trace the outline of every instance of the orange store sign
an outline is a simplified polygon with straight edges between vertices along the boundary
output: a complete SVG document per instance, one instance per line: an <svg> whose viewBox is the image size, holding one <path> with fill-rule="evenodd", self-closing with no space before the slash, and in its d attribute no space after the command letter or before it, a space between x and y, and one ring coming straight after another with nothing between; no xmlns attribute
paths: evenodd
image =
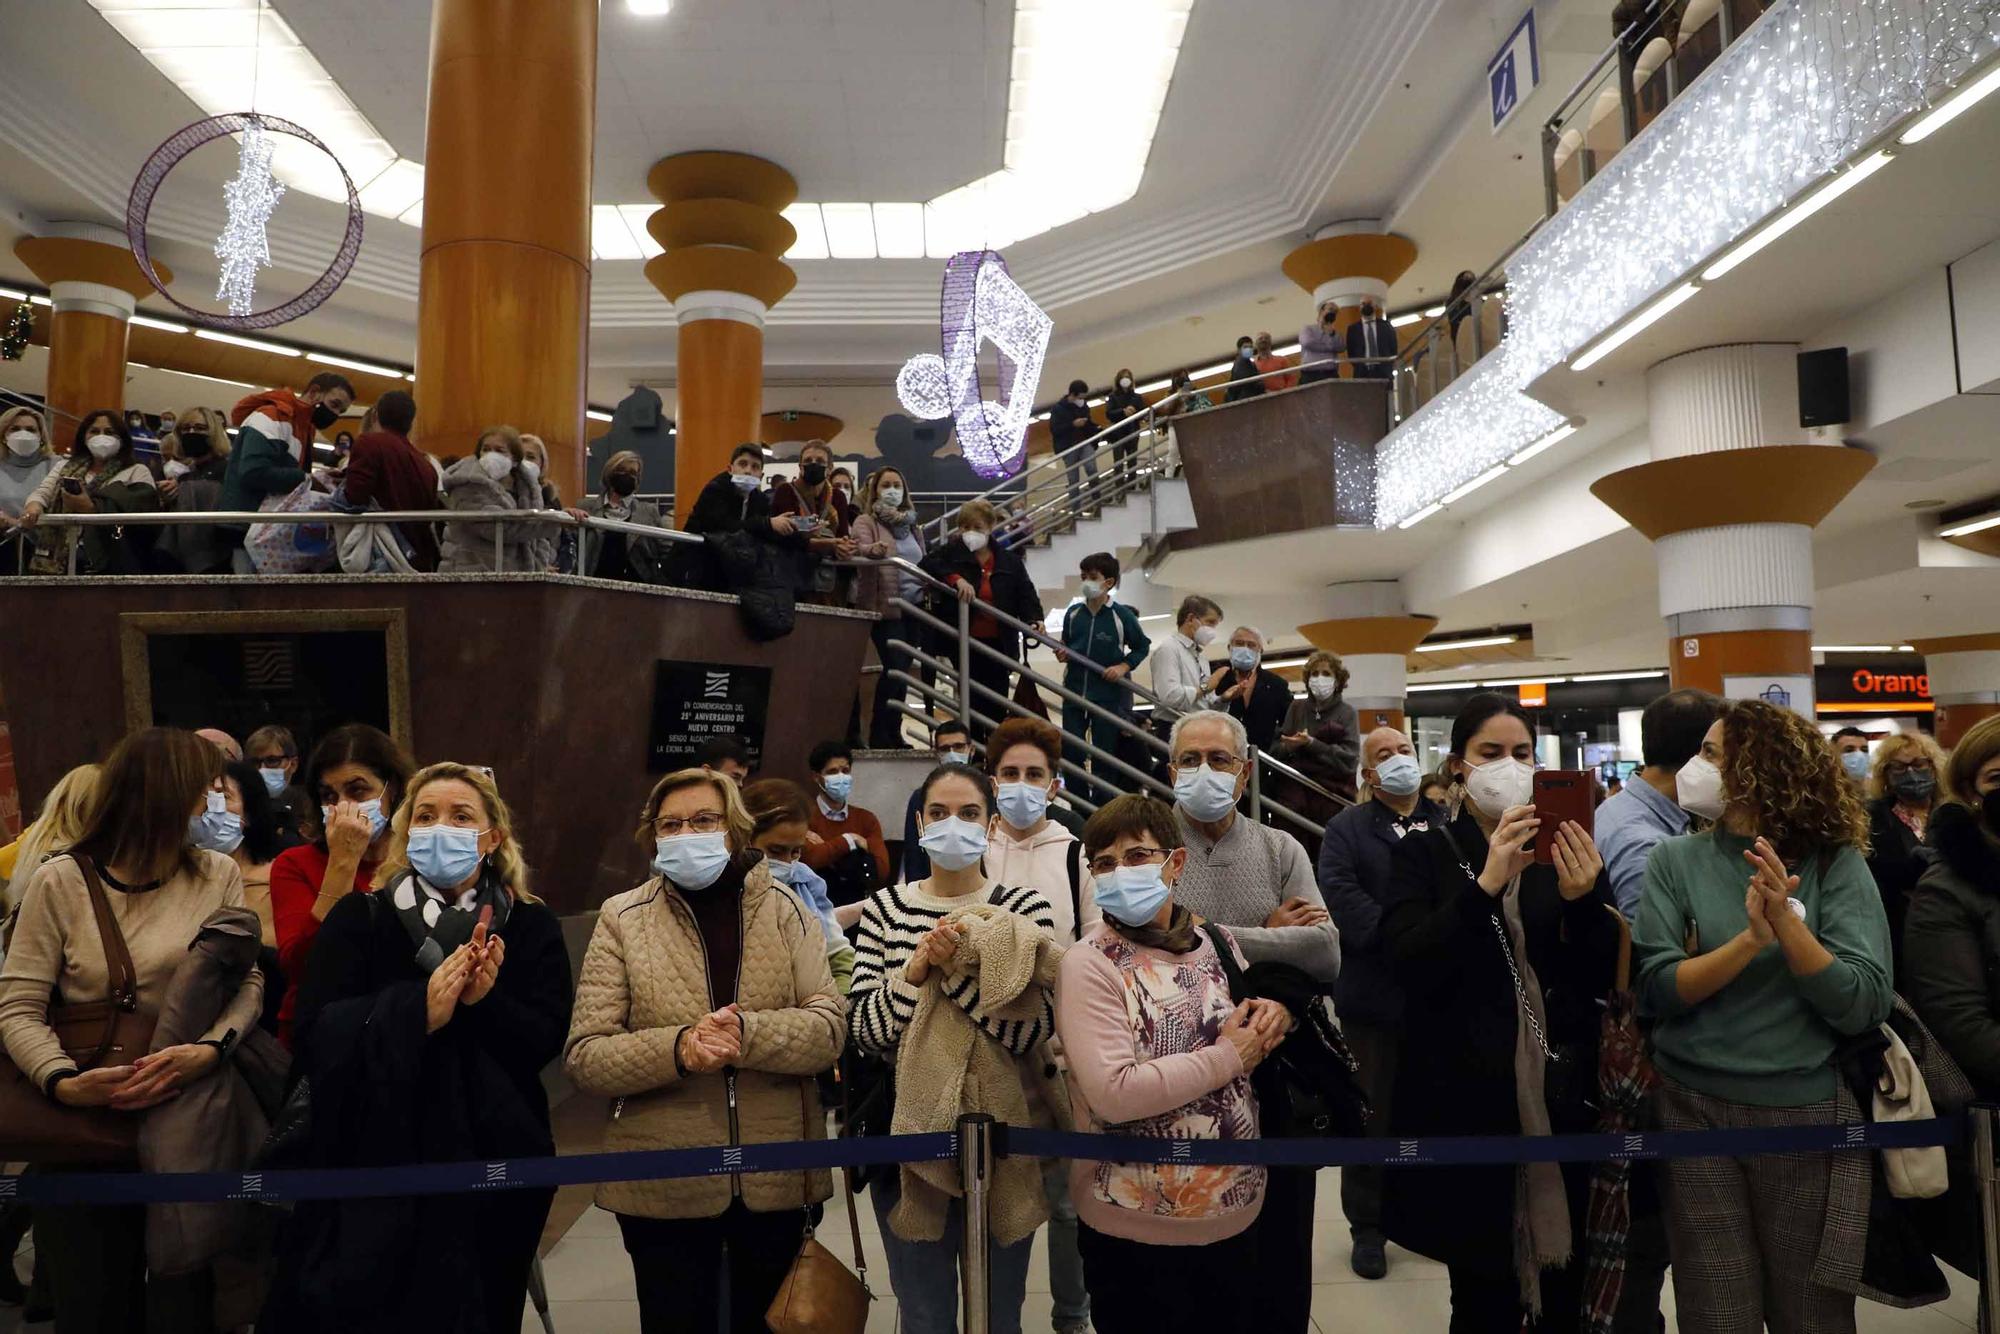
<svg viewBox="0 0 2000 1334"><path fill-rule="evenodd" d="M1878 673L1865 668L1852 671L1849 684L1857 695L1864 696L1892 694L1930 699L1930 691L1927 673Z"/></svg>

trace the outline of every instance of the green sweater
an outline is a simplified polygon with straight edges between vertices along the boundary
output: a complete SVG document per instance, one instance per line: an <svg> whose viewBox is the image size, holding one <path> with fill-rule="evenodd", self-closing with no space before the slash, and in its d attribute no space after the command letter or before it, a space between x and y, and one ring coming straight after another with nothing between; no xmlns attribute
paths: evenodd
<svg viewBox="0 0 2000 1334"><path fill-rule="evenodd" d="M1637 989L1642 1013L1658 1020L1653 1031L1655 1062L1661 1072L1702 1094L1748 1105L1799 1107L1834 1097L1837 1076L1829 1061L1838 1042L1886 1021L1893 1001L1889 928L1879 894L1863 857L1849 846L1791 868L1801 881L1795 896L1806 908L1805 922L1835 961L1812 977L1793 974L1778 943L1769 944L1727 987L1692 1007L1677 992L1676 973L1690 955L1718 948L1747 928L1745 897L1752 871L1742 855L1753 841L1716 830L1666 839L1652 850L1633 936Z"/></svg>

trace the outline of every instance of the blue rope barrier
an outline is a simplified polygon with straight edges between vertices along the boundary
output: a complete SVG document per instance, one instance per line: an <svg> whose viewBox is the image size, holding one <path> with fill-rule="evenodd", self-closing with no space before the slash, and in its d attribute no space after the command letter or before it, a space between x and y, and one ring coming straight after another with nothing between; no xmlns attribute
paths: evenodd
<svg viewBox="0 0 2000 1334"><path fill-rule="evenodd" d="M133 1204L250 1201L280 1204L308 1200L447 1194L946 1160L957 1155L956 1134L937 1133L860 1139L817 1140L362 1168L193 1173L63 1172L0 1176L0 1200L63 1204ZM1957 1146L1966 1136L1963 1115L1912 1122L1534 1137L1310 1138L1239 1140L1174 1140L998 1127L998 1155L1195 1165L1335 1166L1374 1165L1393 1167L1488 1165L1528 1162L1586 1162Z"/></svg>

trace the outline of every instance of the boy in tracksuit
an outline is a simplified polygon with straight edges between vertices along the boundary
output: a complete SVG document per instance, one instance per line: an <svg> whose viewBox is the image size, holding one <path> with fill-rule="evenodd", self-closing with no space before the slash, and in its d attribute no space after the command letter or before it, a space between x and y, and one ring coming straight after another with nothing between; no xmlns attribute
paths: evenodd
<svg viewBox="0 0 2000 1334"><path fill-rule="evenodd" d="M1108 552L1085 556L1079 564L1084 602L1069 607L1063 622L1064 687L1129 721L1132 696L1122 681L1147 658L1151 644L1141 628L1135 611L1110 599L1121 572L1117 558ZM1063 708L1063 727L1068 739L1088 742L1103 753L1123 755L1125 733L1111 722L1066 699ZM1079 781L1079 796L1098 804L1133 786L1129 776L1101 762L1089 766L1085 752L1073 745L1066 747L1072 763L1091 767L1104 786Z"/></svg>

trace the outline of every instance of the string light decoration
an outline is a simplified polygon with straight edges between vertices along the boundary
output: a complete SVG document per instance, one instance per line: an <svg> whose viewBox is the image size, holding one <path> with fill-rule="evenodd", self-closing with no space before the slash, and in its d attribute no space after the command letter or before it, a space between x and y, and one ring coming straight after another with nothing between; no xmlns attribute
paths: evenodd
<svg viewBox="0 0 2000 1334"><path fill-rule="evenodd" d="M26 348L30 343L33 331L33 317L30 304L24 301L17 305L0 336L0 360L11 361L21 360Z"/></svg>
<svg viewBox="0 0 2000 1334"><path fill-rule="evenodd" d="M2000 0L1793 0L1769 10L1528 241L1507 269L1507 332L1501 346L1388 436L1378 460L1375 525L1388 529L1555 429L1564 418L1525 393L1532 384L1857 153L1900 119L1922 109L2000 48Z"/></svg>
<svg viewBox="0 0 2000 1334"><path fill-rule="evenodd" d="M899 399L912 414L927 421L952 416L965 460L981 478L1000 479L1017 473L1025 457L1025 440L1053 322L1013 280L1000 253L977 249L956 254L947 262L941 290L940 355L920 354L904 364L895 381ZM991 342L1001 355L997 385L1000 401L986 401L979 354L982 343Z"/></svg>
<svg viewBox="0 0 2000 1334"><path fill-rule="evenodd" d="M213 251L222 262L216 298L225 301L232 316L244 316L253 312L256 274L271 263L267 232L267 223L286 190L275 178L271 169L274 144L267 136L261 121L254 117L239 139L239 173L224 186L227 221Z"/></svg>

